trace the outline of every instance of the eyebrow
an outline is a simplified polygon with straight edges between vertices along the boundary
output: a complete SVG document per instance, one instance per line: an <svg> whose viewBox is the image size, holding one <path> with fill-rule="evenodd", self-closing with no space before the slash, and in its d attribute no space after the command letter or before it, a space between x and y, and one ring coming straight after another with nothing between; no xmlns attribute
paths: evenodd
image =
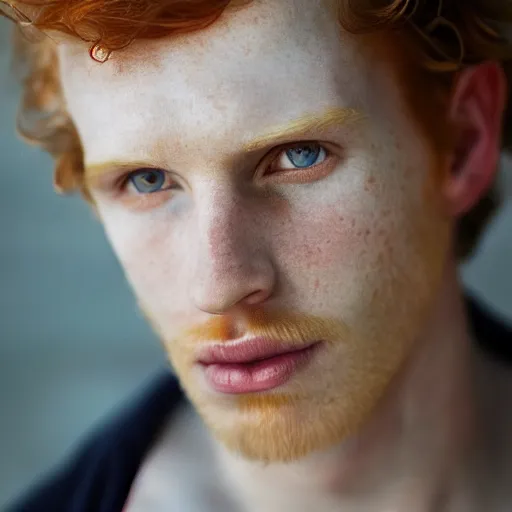
<svg viewBox="0 0 512 512"><path fill-rule="evenodd" d="M357 109L336 107L327 109L321 113L307 114L285 124L274 127L244 144L243 148L244 152L252 152L264 149L271 145L282 143L311 134L317 135L333 126L342 126L356 123L362 121L366 116ZM132 171L138 168L161 168L141 161L119 161L113 160L101 163L93 163L85 166L85 177L86 181L92 180L113 170L120 171Z"/></svg>
<svg viewBox="0 0 512 512"><path fill-rule="evenodd" d="M263 149L270 145L274 145L301 137L311 133L318 134L333 126L341 126L356 123L363 120L366 116L361 112L352 108L341 108L330 108L321 113L311 114L307 114L297 119L280 126L273 127L265 133L256 137L244 145L244 150L248 152Z"/></svg>

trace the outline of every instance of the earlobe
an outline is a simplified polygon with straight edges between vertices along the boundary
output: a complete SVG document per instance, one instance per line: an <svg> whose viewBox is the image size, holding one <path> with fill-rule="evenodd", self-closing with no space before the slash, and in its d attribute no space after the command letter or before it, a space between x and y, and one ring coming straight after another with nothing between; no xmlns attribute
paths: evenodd
<svg viewBox="0 0 512 512"><path fill-rule="evenodd" d="M451 214L459 218L473 208L492 186L497 170L500 156L501 142L502 120L507 98L507 80L503 70L498 63L488 62L461 71L456 81L450 107L450 118L456 132L456 145L452 154L450 174L445 182L444 191Z"/></svg>

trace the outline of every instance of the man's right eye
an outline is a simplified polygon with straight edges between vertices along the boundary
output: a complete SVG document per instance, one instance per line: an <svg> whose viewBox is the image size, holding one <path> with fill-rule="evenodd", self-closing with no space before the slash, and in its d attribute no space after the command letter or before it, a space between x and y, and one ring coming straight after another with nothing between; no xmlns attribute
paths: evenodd
<svg viewBox="0 0 512 512"><path fill-rule="evenodd" d="M130 185L135 188L135 191L140 194L150 194L167 190L174 188L176 185L167 172L159 169L140 169L129 174L126 178L125 184Z"/></svg>

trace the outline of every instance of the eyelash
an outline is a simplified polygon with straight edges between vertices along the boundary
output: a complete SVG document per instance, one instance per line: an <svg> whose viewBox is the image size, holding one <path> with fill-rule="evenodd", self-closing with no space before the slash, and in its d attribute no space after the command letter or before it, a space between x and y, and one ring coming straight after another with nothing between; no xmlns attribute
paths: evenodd
<svg viewBox="0 0 512 512"><path fill-rule="evenodd" d="M269 164L265 166L265 171L272 169L272 175L286 175L300 171L306 173L323 165L323 163L328 161L333 157L333 153L324 145L317 142L311 142L306 141L278 148L260 162L260 165L269 160ZM293 167L277 170L273 169L274 163L280 160L287 152L292 150L307 147L316 147L322 152L324 152L324 159L321 163L316 163L308 167ZM131 179L140 174L146 172L161 172L164 176L166 182L169 177L169 173L163 169L147 167L135 170L125 174L119 179L116 189L121 193L125 192L130 183ZM152 192L141 192L134 189L133 194L137 196L146 196L174 190L179 186L173 181L173 185L162 188ZM134 184L132 188L136 188Z"/></svg>

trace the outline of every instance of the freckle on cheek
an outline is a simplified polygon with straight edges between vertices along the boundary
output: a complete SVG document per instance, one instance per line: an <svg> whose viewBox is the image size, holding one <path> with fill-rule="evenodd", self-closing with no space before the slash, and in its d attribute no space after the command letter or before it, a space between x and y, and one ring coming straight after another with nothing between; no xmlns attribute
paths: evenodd
<svg viewBox="0 0 512 512"><path fill-rule="evenodd" d="M367 193L368 192L372 191L373 188L376 183L376 178L372 176L365 181L364 189Z"/></svg>

